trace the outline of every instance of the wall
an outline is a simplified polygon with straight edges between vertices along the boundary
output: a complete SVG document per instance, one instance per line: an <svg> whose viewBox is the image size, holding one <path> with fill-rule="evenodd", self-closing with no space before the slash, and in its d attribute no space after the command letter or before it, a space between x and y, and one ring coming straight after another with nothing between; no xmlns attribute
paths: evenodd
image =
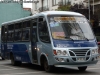
<svg viewBox="0 0 100 75"><path fill-rule="evenodd" d="M17 3L0 3L0 25L1 27L1 23L13 20L25 17L30 16L31 12L26 10L23 10L23 8L21 4Z"/></svg>

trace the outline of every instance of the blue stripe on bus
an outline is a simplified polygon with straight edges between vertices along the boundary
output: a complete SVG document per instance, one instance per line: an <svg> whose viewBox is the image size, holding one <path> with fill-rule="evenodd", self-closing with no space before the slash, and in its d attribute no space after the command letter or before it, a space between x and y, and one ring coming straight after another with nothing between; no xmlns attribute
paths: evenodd
<svg viewBox="0 0 100 75"><path fill-rule="evenodd" d="M87 41L81 41L77 40L79 41L73 40L74 41L70 40L72 41L59 40L53 40L54 46L55 47L59 47L57 46L62 47L96 47L97 45L97 44L95 40L89 41L85 40Z"/></svg>

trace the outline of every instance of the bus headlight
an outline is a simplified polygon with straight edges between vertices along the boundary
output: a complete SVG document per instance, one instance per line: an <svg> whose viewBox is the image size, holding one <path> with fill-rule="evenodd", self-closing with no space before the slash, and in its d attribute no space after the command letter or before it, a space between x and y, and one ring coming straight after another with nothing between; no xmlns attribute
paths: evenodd
<svg viewBox="0 0 100 75"><path fill-rule="evenodd" d="M98 54L98 49L94 49L93 51L92 49L92 54Z"/></svg>
<svg viewBox="0 0 100 75"><path fill-rule="evenodd" d="M65 51L64 50L62 54L65 55L68 53Z"/></svg>
<svg viewBox="0 0 100 75"><path fill-rule="evenodd" d="M65 51L57 50L57 55L68 55L66 51L64 50Z"/></svg>
<svg viewBox="0 0 100 75"><path fill-rule="evenodd" d="M58 50L57 53L57 55L61 55L62 54L61 50Z"/></svg>

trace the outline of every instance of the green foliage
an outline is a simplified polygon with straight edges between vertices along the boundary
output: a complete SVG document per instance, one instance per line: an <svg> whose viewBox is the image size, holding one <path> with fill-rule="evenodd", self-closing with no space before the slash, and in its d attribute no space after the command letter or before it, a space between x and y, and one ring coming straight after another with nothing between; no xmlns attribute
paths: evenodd
<svg viewBox="0 0 100 75"><path fill-rule="evenodd" d="M69 11L70 9L70 5L60 5L57 10L58 11Z"/></svg>

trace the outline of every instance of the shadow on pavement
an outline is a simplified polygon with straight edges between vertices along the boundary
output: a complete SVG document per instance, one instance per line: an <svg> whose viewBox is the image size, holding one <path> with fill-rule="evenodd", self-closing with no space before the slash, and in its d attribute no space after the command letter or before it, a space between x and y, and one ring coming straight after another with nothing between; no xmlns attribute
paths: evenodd
<svg viewBox="0 0 100 75"><path fill-rule="evenodd" d="M58 74L56 75L61 74L97 74L95 72L89 71L85 70L87 71L82 72L77 69L67 68L54 68L54 70L48 74ZM22 68L34 70L39 71L44 71L42 72L46 73L43 68L37 65L35 65L27 63L24 63L20 66L14 66L17 68ZM10 64L5 64L5 66L10 66L15 67Z"/></svg>

